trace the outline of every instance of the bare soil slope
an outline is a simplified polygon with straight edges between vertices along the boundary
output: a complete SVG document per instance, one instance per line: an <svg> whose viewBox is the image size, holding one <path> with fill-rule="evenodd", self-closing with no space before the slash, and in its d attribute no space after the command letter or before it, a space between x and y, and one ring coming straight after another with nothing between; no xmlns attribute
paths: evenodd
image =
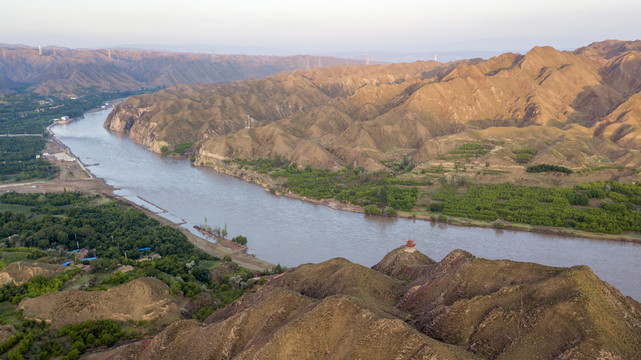
<svg viewBox="0 0 641 360"><path fill-rule="evenodd" d="M190 151L196 155L196 163L205 165L236 158L272 158L278 155L302 166L335 169L350 165L376 170L385 169L385 163L407 156L419 165L445 159L461 145L468 143L489 145L489 151L473 158L473 162L520 167L515 151L526 148L539 150L531 162L561 165L577 169L609 165L641 167L641 127L636 116L641 88L641 50L636 42L608 42L594 44L573 52L559 51L549 47L535 47L524 55L507 53L485 61L478 60L444 64L431 61L405 64L333 67L284 73L261 79L226 84L177 86L152 94L132 98L115 108L104 125L112 130L127 132L133 140L158 152L164 145L171 149L178 144L195 141Z"/></svg>
<svg viewBox="0 0 641 360"><path fill-rule="evenodd" d="M169 287L159 280L150 278L140 278L125 284L103 291L91 291L69 290L47 294L34 298L26 298L19 303L19 308L23 310L26 317L51 322L54 326L59 327L72 323L79 323L87 320L106 319L117 321L139 320L170 319L178 318L179 311L178 306L169 296Z"/></svg>
<svg viewBox="0 0 641 360"><path fill-rule="evenodd" d="M331 296L320 301L286 290L267 286L252 294L248 293L231 305L232 309L212 315L204 325L194 320L181 321L171 325L149 342L144 342L122 348L121 352L92 355L90 359L177 359L181 358L198 359L355 359L471 359L476 357L461 349L441 343L419 333L401 320L380 318L359 306L355 299L344 296Z"/></svg>
<svg viewBox="0 0 641 360"><path fill-rule="evenodd" d="M422 271L415 273L416 280L409 285L409 289L398 304L399 308L410 313L408 322L427 335L445 342L462 346L478 355L488 358L586 358L638 358L641 353L641 305L596 277L589 267L558 268L529 263L521 263L505 260L495 261L477 258L457 249L437 264L424 265Z"/></svg>
<svg viewBox="0 0 641 360"><path fill-rule="evenodd" d="M91 359L175 359L244 358L277 359L289 358L372 359L406 358L453 359L477 358L502 359L540 358L545 359L639 359L641 352L641 305L600 280L586 267L560 268L502 260L496 261L481 259L461 250L454 251L438 263L417 252L408 252L402 247L391 252L376 267L378 271L353 264L344 259L335 259L316 265L309 264L292 269L253 292L247 293L229 306L214 313L202 324L193 320L176 322L153 338L106 352L91 355ZM396 280L380 272L395 274ZM392 306L397 312L385 310Z"/></svg>
<svg viewBox="0 0 641 360"><path fill-rule="evenodd" d="M33 262L18 261L7 265L0 273L0 284L4 285L9 282L12 282L16 285L22 285L34 276L41 275L48 277L62 271L65 268L59 265Z"/></svg>

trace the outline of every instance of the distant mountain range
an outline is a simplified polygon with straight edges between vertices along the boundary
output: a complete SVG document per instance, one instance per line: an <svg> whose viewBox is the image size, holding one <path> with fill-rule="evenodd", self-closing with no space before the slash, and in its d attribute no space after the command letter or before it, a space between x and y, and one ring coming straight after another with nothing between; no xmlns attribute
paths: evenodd
<svg viewBox="0 0 641 360"><path fill-rule="evenodd" d="M364 60L351 60L328 57L303 55L289 56L227 55L166 52L137 50L100 50L70 49L57 47L33 48L25 46L0 44L0 95L25 90L32 91L42 95L74 96L81 95L89 89L108 92L162 87L179 84L203 83L240 80L255 77L262 77L283 71L349 64L364 63Z"/></svg>
<svg viewBox="0 0 641 360"><path fill-rule="evenodd" d="M173 147L182 143L196 141L197 164L237 158L272 158L278 154L300 165L336 169L349 165L360 166L373 171L386 169L386 164L406 156L416 163L426 167L454 159L466 143L484 147L486 151L472 158L474 164L499 165L507 168L520 167L516 154L523 149L535 149L534 162L561 165L577 169L604 166L641 167L641 42L604 41L572 51L559 51L549 47L535 47L524 55L508 53L485 60L478 59L444 63L433 61L384 65L330 67L283 73L265 78L232 83L180 85L146 95L134 97L116 107L107 120L106 126L115 131L127 131L133 140L159 152L162 146Z"/></svg>

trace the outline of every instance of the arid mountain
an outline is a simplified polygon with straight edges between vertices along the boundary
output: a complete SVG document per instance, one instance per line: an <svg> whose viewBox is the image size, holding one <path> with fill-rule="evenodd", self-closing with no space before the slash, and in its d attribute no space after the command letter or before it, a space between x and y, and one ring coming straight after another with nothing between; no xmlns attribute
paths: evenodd
<svg viewBox="0 0 641 360"><path fill-rule="evenodd" d="M487 145L489 151L474 161L516 167L514 150L533 147L539 151L533 161L566 166L577 169L608 165L641 167L641 130L637 114L641 88L641 52L639 43L608 41L591 45L573 52L558 51L550 47L536 47L524 55L507 53L487 60L473 60L444 64L430 61L405 64L333 67L284 73L265 78L222 84L176 86L151 94L131 98L113 111L105 125L113 131L126 131L133 140L158 152L163 145L172 148L178 144L195 141L196 161L201 164L215 163L223 159L246 158L272 158L277 154L301 165L332 169L352 165L374 170L385 169L385 162L396 161L406 156L419 164L433 165L462 145L469 143Z"/></svg>
<svg viewBox="0 0 641 360"><path fill-rule="evenodd" d="M212 54L174 53L153 51L121 50L75 50L60 48L44 48L40 56L37 48L32 48L7 45L0 45L0 94L9 93L14 89L26 88L42 95L56 95L69 96L82 94L85 88L96 88L102 91L119 91L163 87L171 85L241 80L253 77L263 77L287 70L308 69L324 66L361 63L362 61L303 55L283 57L275 56L222 55Z"/></svg>
<svg viewBox="0 0 641 360"><path fill-rule="evenodd" d="M412 273L416 279L409 286L398 308L411 314L407 322L429 336L447 343L460 345L482 357L514 359L527 358L557 359L596 358L634 358L639 356L641 348L641 304L623 296L618 291L596 277L589 267L556 268L528 263L521 263L505 260L494 261L476 258L468 253L457 249L437 264L423 266L423 270Z"/></svg>
<svg viewBox="0 0 641 360"><path fill-rule="evenodd" d="M403 246L393 251L371 270L342 259L334 259L320 264L299 266L214 313L202 324L194 320L175 322L152 339L130 344L105 352L90 355L88 359L134 359L181 358L204 359L214 358L307 359L325 358L336 359L366 358L371 359L465 359L469 358L518 359L525 358L572 359L636 359L641 353L641 305L600 280L586 267L560 268L502 260L496 261L477 258L461 250L454 251L438 263ZM396 274L394 278L384 274Z"/></svg>

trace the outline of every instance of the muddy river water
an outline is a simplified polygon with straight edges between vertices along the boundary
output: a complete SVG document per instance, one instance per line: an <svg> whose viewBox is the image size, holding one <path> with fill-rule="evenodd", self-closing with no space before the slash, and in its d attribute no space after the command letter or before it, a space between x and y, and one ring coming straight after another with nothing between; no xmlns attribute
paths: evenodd
<svg viewBox="0 0 641 360"><path fill-rule="evenodd" d="M194 167L188 161L159 156L136 144L126 137L111 133L102 127L110 109L89 113L82 119L68 124L53 127L54 135L71 149L95 176L102 178L117 189L116 193L151 209L193 231L192 226L206 221L211 226L227 226L229 236L243 235L248 238L249 253L272 263L293 266L303 263L323 261L335 257L343 257L366 266L373 266L388 252L411 238L416 242L417 249L437 261L456 248L464 249L477 256L492 259L508 259L557 266L589 265L599 277L616 287L626 295L641 301L641 244L566 237L513 231L454 226L409 219L391 219L335 210L295 199L275 196L259 186L203 168Z"/></svg>

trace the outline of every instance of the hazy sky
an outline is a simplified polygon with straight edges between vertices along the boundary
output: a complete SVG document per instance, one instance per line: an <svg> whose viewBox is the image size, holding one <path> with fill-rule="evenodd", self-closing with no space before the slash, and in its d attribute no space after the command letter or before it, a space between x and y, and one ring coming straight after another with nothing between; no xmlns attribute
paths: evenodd
<svg viewBox="0 0 641 360"><path fill-rule="evenodd" d="M551 45L561 49L573 49L595 41L613 38L631 41L641 37L641 0L538 0L534 1L502 0L441 0L437 1L403 0L389 1L367 0L330 0L311 2L300 0L233 0L219 1L191 0L170 1L164 0L119 0L103 1L81 0L0 0L0 43L97 48L139 44L197 46L210 44L213 51L224 52L233 49L256 53L274 53L278 54L360 52L404 52L411 53L456 50L522 51L537 45Z"/></svg>

